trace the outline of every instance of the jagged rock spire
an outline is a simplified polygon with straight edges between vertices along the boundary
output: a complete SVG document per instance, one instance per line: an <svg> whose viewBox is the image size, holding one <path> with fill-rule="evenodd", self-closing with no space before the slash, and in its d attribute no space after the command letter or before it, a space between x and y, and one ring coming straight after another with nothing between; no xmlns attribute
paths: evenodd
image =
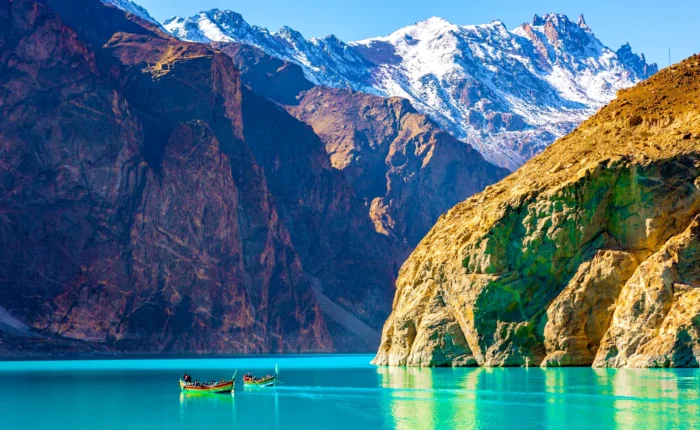
<svg viewBox="0 0 700 430"><path fill-rule="evenodd" d="M587 22L586 24L585 19L583 13L582 12L579 16L577 23L579 27L588 29Z"/></svg>

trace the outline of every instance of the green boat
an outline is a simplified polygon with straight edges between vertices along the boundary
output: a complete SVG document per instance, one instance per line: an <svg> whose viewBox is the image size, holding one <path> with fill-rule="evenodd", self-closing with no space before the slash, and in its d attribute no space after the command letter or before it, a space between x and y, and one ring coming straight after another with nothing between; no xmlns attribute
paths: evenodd
<svg viewBox="0 0 700 430"><path fill-rule="evenodd" d="M244 375L243 381L244 387L272 387L276 386L277 381L278 377L278 367L276 364L274 375L268 375L264 377L260 378L255 377L251 375Z"/></svg>
<svg viewBox="0 0 700 430"><path fill-rule="evenodd" d="M231 380L225 381L215 384L208 385L200 384L195 385L195 384L186 382L182 379L179 380L179 385L183 393L212 394L231 393L234 388L236 371Z"/></svg>

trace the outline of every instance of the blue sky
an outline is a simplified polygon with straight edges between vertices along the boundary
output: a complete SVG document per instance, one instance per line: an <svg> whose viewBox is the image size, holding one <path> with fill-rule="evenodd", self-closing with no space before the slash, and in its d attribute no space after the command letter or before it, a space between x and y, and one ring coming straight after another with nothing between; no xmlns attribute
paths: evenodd
<svg viewBox="0 0 700 430"><path fill-rule="evenodd" d="M334 34L344 41L349 41L388 34L399 28L433 16L439 16L455 24L477 24L499 19L510 29L532 19L533 15L554 12L564 13L574 20L582 12L588 24L603 43L614 49L629 41L634 51L644 53L648 59L664 67L668 64L669 47L673 63L700 51L700 0L598 0L576 1L532 0L528 1L508 0L475 1L457 0L251 0L135 0L159 20L175 15L190 16L199 11L213 8L231 9L242 14L249 23L276 30L285 24L299 31L306 37Z"/></svg>

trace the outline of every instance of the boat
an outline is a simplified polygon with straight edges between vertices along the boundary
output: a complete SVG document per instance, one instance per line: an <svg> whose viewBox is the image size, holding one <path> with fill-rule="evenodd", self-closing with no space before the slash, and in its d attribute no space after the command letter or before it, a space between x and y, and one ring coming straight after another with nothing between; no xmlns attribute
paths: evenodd
<svg viewBox="0 0 700 430"><path fill-rule="evenodd" d="M260 378L244 376L243 381L244 387L272 387L276 386L277 381L278 377L278 367L276 364L274 375L269 375L265 377Z"/></svg>
<svg viewBox="0 0 700 430"><path fill-rule="evenodd" d="M187 393L194 393L201 394L208 393L215 394L226 393L230 393L234 390L235 378L236 373L234 373L231 380L225 381L219 383L207 385L200 384L188 383L181 379L179 380L179 384L182 392Z"/></svg>

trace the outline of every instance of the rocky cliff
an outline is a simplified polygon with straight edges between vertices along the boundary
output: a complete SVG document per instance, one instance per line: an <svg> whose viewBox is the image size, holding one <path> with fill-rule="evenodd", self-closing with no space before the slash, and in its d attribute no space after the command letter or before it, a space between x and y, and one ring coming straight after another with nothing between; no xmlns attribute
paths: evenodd
<svg viewBox="0 0 700 430"><path fill-rule="evenodd" d="M345 172L357 195L366 201L377 231L415 247L441 215L454 205L506 176L509 172L486 161L476 150L445 132L426 116L418 113L406 99L394 97L389 99L342 89L334 89L318 86L305 92L298 105L288 107L296 117L309 124L324 141L334 167Z"/></svg>
<svg viewBox="0 0 700 430"><path fill-rule="evenodd" d="M374 305L387 311L393 288L393 269L375 269L381 256L365 264L365 248L383 249L368 217L364 216L365 229L352 230L362 212L342 174L332 169L322 144L309 128L269 102L250 94L242 87L238 71L229 57L207 46L180 42L144 21L94 0L13 0L0 3L0 179L0 310L9 316L0 322L0 349L41 353L55 344L68 351L186 352L191 353L321 351L367 347L367 341L356 333L368 330L362 318L379 327L381 314L369 312ZM306 242L327 244L350 236L363 247L330 256L324 273L307 255L326 249L299 242L300 232L307 232ZM324 295L323 274L332 271L336 263L338 272L376 278L343 295L332 288ZM330 307L345 325L324 318ZM285 181L295 181L295 194L285 194Z"/></svg>
<svg viewBox="0 0 700 430"><path fill-rule="evenodd" d="M210 46L179 41L162 31L145 12L124 1L48 0L4 2L2 9L0 107L4 119L0 131L4 159L0 164L3 217L0 227L0 309L24 330L7 330L0 319L0 349L40 354L52 348L67 352L196 352L370 351L378 346L381 326L390 312L397 268L442 212L507 173L483 160L475 150L443 132L405 101L317 87L305 79L300 67L268 56L255 48L237 44ZM449 188L437 200L430 197L432 189ZM324 112L339 129L324 128Z"/></svg>
<svg viewBox="0 0 700 430"><path fill-rule="evenodd" d="M384 327L381 345L374 362L383 365L444 366L452 365L511 366L515 365L629 367L697 366L700 355L699 249L700 219L700 57L696 56L664 70L634 88L619 92L616 100L504 180L451 209L430 231L400 270L392 314Z"/></svg>

